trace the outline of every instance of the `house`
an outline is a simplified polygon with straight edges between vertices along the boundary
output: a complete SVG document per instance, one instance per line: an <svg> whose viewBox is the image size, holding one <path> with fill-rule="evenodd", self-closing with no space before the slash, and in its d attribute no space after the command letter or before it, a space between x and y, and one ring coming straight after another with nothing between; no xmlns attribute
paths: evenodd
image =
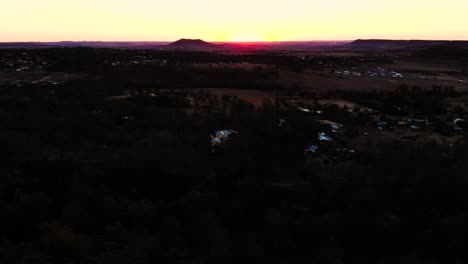
<svg viewBox="0 0 468 264"><path fill-rule="evenodd" d="M212 146L216 145L220 145L222 142L220 138L216 137L213 137L212 135L211 142Z"/></svg>
<svg viewBox="0 0 468 264"><path fill-rule="evenodd" d="M225 138L227 139L230 135L235 134L237 134L237 132L233 130L220 130L213 133L216 135L214 136L221 139Z"/></svg>
<svg viewBox="0 0 468 264"><path fill-rule="evenodd" d="M408 124L408 122L404 121L398 121L398 125L401 126L407 126Z"/></svg>
<svg viewBox="0 0 468 264"><path fill-rule="evenodd" d="M333 130L339 130L341 127L339 125L333 124L331 126L332 131Z"/></svg>
<svg viewBox="0 0 468 264"><path fill-rule="evenodd" d="M232 130L218 130L220 131L215 131L214 134L210 135L211 139L210 142L212 147L220 146L224 144L229 138L232 134L236 134L239 132Z"/></svg>
<svg viewBox="0 0 468 264"><path fill-rule="evenodd" d="M464 119L462 118L456 118L455 120L454 118L454 124L456 125L460 125L458 124L464 123Z"/></svg>
<svg viewBox="0 0 468 264"><path fill-rule="evenodd" d="M455 127L454 126L453 131L458 134L463 134L464 132L464 130L460 127Z"/></svg>
<svg viewBox="0 0 468 264"><path fill-rule="evenodd" d="M299 110L303 112L308 113L310 112L310 109L306 108L298 107L298 111Z"/></svg>
<svg viewBox="0 0 468 264"><path fill-rule="evenodd" d="M323 132L319 132L321 133L318 133L318 140L322 142L322 141L331 142L334 140L328 136Z"/></svg>
<svg viewBox="0 0 468 264"><path fill-rule="evenodd" d="M306 154L316 153L318 151L319 147L316 145L312 145L306 149L305 150L305 154L308 155Z"/></svg>
<svg viewBox="0 0 468 264"><path fill-rule="evenodd" d="M339 129L343 126L341 124L328 120L319 120L319 121L321 124L330 125L331 128L334 129Z"/></svg>

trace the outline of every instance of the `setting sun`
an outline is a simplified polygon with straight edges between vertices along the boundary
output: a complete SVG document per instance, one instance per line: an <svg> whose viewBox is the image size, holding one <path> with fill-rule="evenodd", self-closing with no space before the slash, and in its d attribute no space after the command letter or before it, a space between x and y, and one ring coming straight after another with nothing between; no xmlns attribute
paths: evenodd
<svg viewBox="0 0 468 264"><path fill-rule="evenodd" d="M253 34L241 34L239 35L233 36L232 38L228 39L228 41L237 42L256 42L273 41L262 36Z"/></svg>

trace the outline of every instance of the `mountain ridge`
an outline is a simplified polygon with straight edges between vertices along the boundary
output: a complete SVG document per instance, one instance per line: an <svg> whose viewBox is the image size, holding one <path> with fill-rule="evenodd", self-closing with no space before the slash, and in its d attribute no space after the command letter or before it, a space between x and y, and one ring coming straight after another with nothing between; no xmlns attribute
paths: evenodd
<svg viewBox="0 0 468 264"><path fill-rule="evenodd" d="M165 46L165 48L170 49L174 49L195 50L218 50L222 48L222 46L220 45L213 44L205 41L201 39L192 39L182 38L178 40Z"/></svg>

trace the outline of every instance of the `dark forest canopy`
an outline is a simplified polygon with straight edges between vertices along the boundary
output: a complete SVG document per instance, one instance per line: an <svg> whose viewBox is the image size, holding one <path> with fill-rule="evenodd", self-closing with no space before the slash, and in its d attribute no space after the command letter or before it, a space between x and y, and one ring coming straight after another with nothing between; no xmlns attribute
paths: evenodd
<svg viewBox="0 0 468 264"><path fill-rule="evenodd" d="M449 85L420 86L407 84L410 78L392 79L393 89L368 90L310 89L298 79L295 86L278 82L282 76L306 76L317 70L327 78L342 80L325 67L358 67L393 62L393 58L364 55L348 58L324 56L310 57L279 53L226 54L195 52L146 51L81 48L35 50L0 50L1 76L8 76L0 81L0 225L0 263L110 263L237 263L244 261L261 263L466 263L468 193L466 125L462 120L468 116L463 103L468 93ZM216 132L229 129L237 132L219 145L212 145ZM332 140L321 141L317 136L323 133ZM304 151L314 144L317 152ZM238 94L221 93L237 89ZM12 75L23 78L10 80Z"/></svg>

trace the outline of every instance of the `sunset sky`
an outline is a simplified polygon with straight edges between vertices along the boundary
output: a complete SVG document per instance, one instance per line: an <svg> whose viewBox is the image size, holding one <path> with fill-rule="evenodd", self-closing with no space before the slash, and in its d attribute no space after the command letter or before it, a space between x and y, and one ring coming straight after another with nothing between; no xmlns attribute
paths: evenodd
<svg viewBox="0 0 468 264"><path fill-rule="evenodd" d="M208 41L271 41L294 40L350 40L358 38L427 39L468 39L468 0L462 0L286 0L163 0L2 0L0 12L0 41L49 41L72 40L171 41L181 38L201 38Z"/></svg>

